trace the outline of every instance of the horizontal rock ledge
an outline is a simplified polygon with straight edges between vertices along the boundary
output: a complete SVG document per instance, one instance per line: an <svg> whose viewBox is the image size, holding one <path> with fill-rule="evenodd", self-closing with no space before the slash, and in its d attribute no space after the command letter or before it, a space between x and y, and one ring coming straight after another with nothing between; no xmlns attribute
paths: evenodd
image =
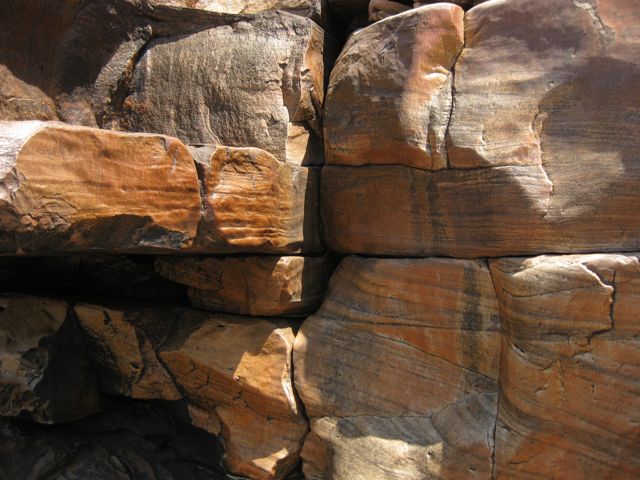
<svg viewBox="0 0 640 480"><path fill-rule="evenodd" d="M155 262L156 270L167 279L180 284L188 286L188 295L192 306L200 309L250 315L303 315L315 312L322 301L335 261L331 257L275 256L194 257L177 257L166 256L157 258Z"/></svg>
<svg viewBox="0 0 640 480"><path fill-rule="evenodd" d="M287 165L266 152L255 148L199 147L192 148L195 158L179 140L161 135L120 133L53 122L0 122L0 254L34 255L90 252L137 253L191 252L198 253L293 253L323 250L319 232L319 170Z"/></svg>
<svg viewBox="0 0 640 480"><path fill-rule="evenodd" d="M327 245L332 251L373 255L404 256L446 256L467 258L564 253L632 251L640 248L640 223L636 212L640 212L640 197L636 193L640 187L640 168L628 168L625 172L602 169L595 176L591 170L579 168L564 171L565 177L549 177L541 165L521 165L467 170L442 170L434 172L400 166L376 166L354 167L327 166L323 169L321 186L322 212Z"/></svg>

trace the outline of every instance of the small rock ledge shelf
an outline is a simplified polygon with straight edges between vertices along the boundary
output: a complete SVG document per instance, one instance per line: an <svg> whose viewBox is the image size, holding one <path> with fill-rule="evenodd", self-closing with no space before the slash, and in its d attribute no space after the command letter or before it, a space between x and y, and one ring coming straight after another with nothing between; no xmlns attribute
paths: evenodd
<svg viewBox="0 0 640 480"><path fill-rule="evenodd" d="M0 5L0 479L306 480L640 479L640 86L640 4L630 0L549 1L497 0L443 3L378 0L198 0L7 0Z"/></svg>

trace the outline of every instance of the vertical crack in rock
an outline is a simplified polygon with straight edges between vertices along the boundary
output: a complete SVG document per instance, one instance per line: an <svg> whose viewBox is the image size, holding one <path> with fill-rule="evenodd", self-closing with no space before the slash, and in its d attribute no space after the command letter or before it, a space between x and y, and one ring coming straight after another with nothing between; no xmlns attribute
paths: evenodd
<svg viewBox="0 0 640 480"><path fill-rule="evenodd" d="M496 436L500 404L501 381L502 365L501 357L502 353L502 312L501 314L502 303L499 299L502 288L495 276L493 270L489 264L488 258L484 260L487 264L487 268L493 284L498 306L498 311L500 335L500 341L497 355L499 360L498 364L497 389L496 414L493 425L491 441L491 480L495 480L496 456Z"/></svg>
<svg viewBox="0 0 640 480"><path fill-rule="evenodd" d="M450 103L446 125L445 133L444 152L444 158L446 166L446 169L451 169L451 165L449 159L449 148L452 144L452 140L450 134L450 128L456 101L456 70L457 64L461 57L463 52L466 47L466 30L464 27L464 22L466 18L466 13L463 19L463 43L453 63L449 73L450 83Z"/></svg>

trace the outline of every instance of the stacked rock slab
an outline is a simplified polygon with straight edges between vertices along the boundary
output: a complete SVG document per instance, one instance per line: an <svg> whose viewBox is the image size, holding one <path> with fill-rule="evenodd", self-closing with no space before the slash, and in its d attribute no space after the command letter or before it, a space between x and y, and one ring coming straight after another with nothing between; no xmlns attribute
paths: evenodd
<svg viewBox="0 0 640 480"><path fill-rule="evenodd" d="M312 426L302 454L306 479L444 479L631 478L639 477L640 411L638 322L640 277L638 254L604 253L639 249L637 120L638 61L632 54L640 39L634 20L640 18L640 8L631 2L548 2L553 14L530 2L494 0L473 8L464 15L464 37L452 35L462 27L462 13L451 5L426 6L388 17L352 35L335 65L328 88L325 124L326 166L323 172L321 195L326 241L337 252L410 258L346 257L337 269L320 310L303 323L294 348L295 383ZM420 24L430 41L420 42ZM517 254L532 256L488 259Z"/></svg>
<svg viewBox="0 0 640 480"><path fill-rule="evenodd" d="M325 84L337 45L321 28L330 24L323 0L217 2L213 1L109 0L105 2L4 2L0 12L0 124L0 254L21 257L2 262L2 279L15 289L51 289L53 276L64 274L73 300L61 303L74 329L73 357L93 384L79 374L65 397L50 399L40 385L51 385L62 361L44 361L31 373L22 371L43 354L34 345L50 342L57 348L68 336L49 342L64 317L53 322L45 307L27 314L44 320L42 330L13 333L16 316L0 331L7 340L0 351L10 353L2 365L1 414L51 422L72 420L95 412L99 392L106 398L119 397L187 406L189 424L222 439L226 468L235 474L261 479L281 479L296 469L308 424L292 383L292 349L298 322L280 316L305 316L317 310L333 265L320 237L319 200L320 167L323 163L322 118ZM156 259L157 270L173 281L174 293L162 295L168 283L140 271L133 255L180 254ZM101 265L118 270L126 278L111 289L119 275L107 272L107 284L78 289L78 282L100 276ZM153 304L134 303L113 297L78 301L76 289L121 297L147 299ZM162 304L179 301L187 285L192 305L215 312L209 313ZM45 273L31 269L35 256L60 255ZM115 456L113 478L122 478L131 458L121 462ZM218 454L215 441L207 450L209 464ZM77 460L79 473L95 456ZM16 381L3 378L13 367ZM150 468L141 459L133 470ZM253 316L232 316L219 311ZM109 465L95 466L100 473Z"/></svg>

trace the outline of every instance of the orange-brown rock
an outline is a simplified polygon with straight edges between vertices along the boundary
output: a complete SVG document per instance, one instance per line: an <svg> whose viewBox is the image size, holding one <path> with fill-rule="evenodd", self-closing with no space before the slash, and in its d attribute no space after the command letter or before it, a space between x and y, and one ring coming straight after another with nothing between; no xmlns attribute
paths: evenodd
<svg viewBox="0 0 640 480"><path fill-rule="evenodd" d="M299 458L299 452L308 427L293 389L291 356L294 338L292 328L285 322L255 318L205 314L192 311L181 317L176 323L176 329L159 353L161 359L192 406L191 413L194 423L216 434L219 427L225 448L225 462L232 472L258 479L281 479L294 468Z"/></svg>
<svg viewBox="0 0 640 480"><path fill-rule="evenodd" d="M391 478L423 478L427 471L439 470L443 478L454 478L458 469L473 470L469 478L485 478L491 471L491 435L495 418L500 338L496 297L488 268L485 262L441 259L381 259L349 257L342 261L331 281L327 296L318 313L304 322L297 336L294 350L295 384L310 418L319 418L320 431L312 424L311 445L305 447L308 472L323 470L316 465L323 463L343 472L338 478L381 478L386 467L404 463ZM443 439L453 450L460 449L456 466L455 457L420 464L411 461L412 453L424 457L431 455L428 446ZM346 430L356 429L381 439L370 440L381 452L373 462L365 441L340 438L341 422ZM437 418L447 410L463 418L474 417L467 433L455 433L453 425L463 424L463 420L437 423ZM426 427L421 433L402 430L416 416ZM422 439L417 450L403 449L401 445L413 443L413 434ZM466 436L468 443L453 438L457 435ZM371 465L361 472L354 467L367 464ZM364 424L349 417L363 417ZM478 410L478 402L486 406Z"/></svg>
<svg viewBox="0 0 640 480"><path fill-rule="evenodd" d="M277 12L272 12L250 18L240 17L221 26L202 30L196 33L151 41L135 67L130 94L124 102L126 128L138 131L159 132L175 136L189 144L211 144L260 148L293 165L322 164L321 131L321 117L324 98L325 66L329 67L333 49L331 38L310 20Z"/></svg>
<svg viewBox="0 0 640 480"><path fill-rule="evenodd" d="M201 309L251 315L297 315L313 313L318 307L323 297L333 265L333 260L328 257L277 256L261 256L235 257L158 257L155 264L158 272L167 279L189 286L188 293L193 306Z"/></svg>
<svg viewBox="0 0 640 480"><path fill-rule="evenodd" d="M177 400L182 397L171 377L158 358L156 351L167 339L179 312L169 309L146 308L129 309L125 307L113 308L81 303L73 307L80 325L89 339L88 346L88 355L96 367L101 388L106 393L141 399Z"/></svg>
<svg viewBox="0 0 640 480"><path fill-rule="evenodd" d="M196 169L187 148L176 139L158 135L124 134L51 122L1 122L0 127L0 142L2 150L0 157L0 251L6 253L57 253L92 250L115 251L167 251L181 249L192 244L200 217L200 199Z"/></svg>
<svg viewBox="0 0 640 480"><path fill-rule="evenodd" d="M320 251L322 247L319 231L319 188L320 172L316 169L289 165L278 160L266 151L253 148L208 147L192 147L202 185L203 214L193 252L200 253L249 252L272 253L290 253Z"/></svg>
<svg viewBox="0 0 640 480"><path fill-rule="evenodd" d="M323 173L323 202L328 244L333 250L348 253L424 256L435 255L464 257L526 255L550 252L562 253L631 251L640 247L639 196L634 194L640 186L640 164L635 160L640 153L640 98L634 93L640 83L640 66L635 51L640 4L609 1L587 2L552 0L544 10L531 1L517 0L506 2L489 1L469 11L465 18L465 46L454 68L453 110L448 130L448 169L429 173L397 166L349 170L330 168ZM364 137L384 142L394 138L388 122L379 122L377 115L378 134ZM326 123L328 150L332 150L333 115L329 94ZM374 75L375 67L362 64L362 73L354 72L345 84L355 84L361 76ZM405 166L407 155L390 155L386 162ZM336 144L349 146L355 143L341 140ZM348 119L347 108L342 108L342 116Z"/></svg>
<svg viewBox="0 0 640 480"><path fill-rule="evenodd" d="M499 300L503 335L500 374L500 399L496 441L495 470L496 478L532 479L543 478L601 478L634 479L640 477L640 458L637 454L640 442L640 323L638 314L640 303L640 261L636 255L575 255L571 256L502 259L491 262L491 267Z"/></svg>
<svg viewBox="0 0 640 480"><path fill-rule="evenodd" d="M445 135L451 104L451 70L463 46L463 10L452 4L445 3L406 12L370 26L351 36L332 70L325 112L325 139L327 163L343 165L386 164L402 164L427 169L446 168L446 148Z"/></svg>
<svg viewBox="0 0 640 480"><path fill-rule="evenodd" d="M75 322L68 314L69 306L65 302L48 298L17 294L1 294L0 299L0 415L25 418L42 423L66 422L89 415L97 411L100 406L95 380L90 372L88 363L84 358L84 350L81 334Z"/></svg>

